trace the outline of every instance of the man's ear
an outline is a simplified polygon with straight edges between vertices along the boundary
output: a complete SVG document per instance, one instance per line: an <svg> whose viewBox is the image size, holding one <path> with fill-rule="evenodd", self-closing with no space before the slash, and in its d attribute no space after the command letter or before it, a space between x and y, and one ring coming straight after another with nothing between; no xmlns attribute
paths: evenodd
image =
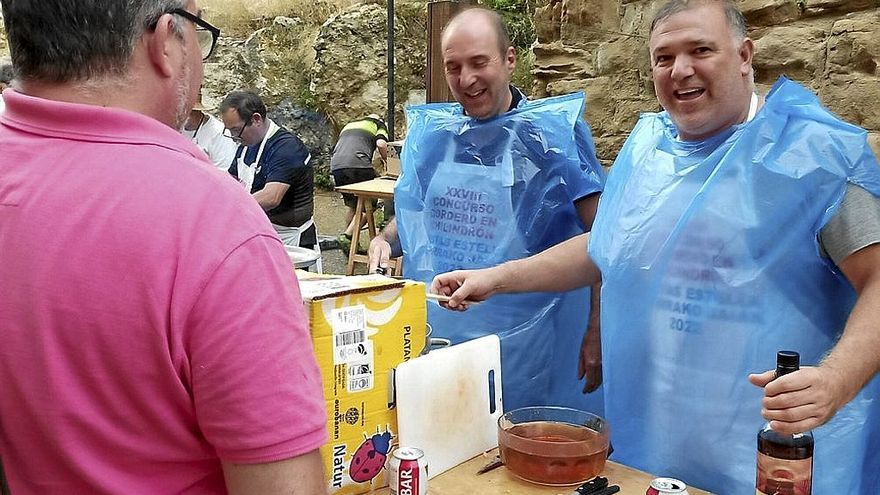
<svg viewBox="0 0 880 495"><path fill-rule="evenodd" d="M147 31L144 35L150 62L163 77L171 77L174 73L175 64L173 63L175 50L180 52L182 41L174 29L174 20L172 14L163 14L159 19L155 29L151 32Z"/></svg>
<svg viewBox="0 0 880 495"><path fill-rule="evenodd" d="M739 55L741 60L741 64L740 71L743 76L747 76L751 71L754 52L754 42L749 38L745 38L741 44L739 51Z"/></svg>
<svg viewBox="0 0 880 495"><path fill-rule="evenodd" d="M514 47L510 46L507 50L505 54L505 59L504 61L509 73L513 75L516 65L516 51Z"/></svg>

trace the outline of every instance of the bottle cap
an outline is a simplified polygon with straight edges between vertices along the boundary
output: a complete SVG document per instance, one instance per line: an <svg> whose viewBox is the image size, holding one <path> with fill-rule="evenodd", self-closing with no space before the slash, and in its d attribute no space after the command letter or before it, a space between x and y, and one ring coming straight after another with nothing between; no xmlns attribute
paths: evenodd
<svg viewBox="0 0 880 495"><path fill-rule="evenodd" d="M777 377L799 370L799 353L792 351L778 351L777 356L777 366L776 373Z"/></svg>

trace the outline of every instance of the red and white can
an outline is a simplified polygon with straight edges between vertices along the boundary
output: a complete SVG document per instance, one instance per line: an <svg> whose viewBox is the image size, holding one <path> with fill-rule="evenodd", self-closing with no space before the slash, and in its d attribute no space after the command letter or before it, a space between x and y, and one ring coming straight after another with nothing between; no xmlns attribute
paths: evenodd
<svg viewBox="0 0 880 495"><path fill-rule="evenodd" d="M672 478L654 478L651 482L646 492L646 495L689 495L686 484L679 480Z"/></svg>
<svg viewBox="0 0 880 495"><path fill-rule="evenodd" d="M427 495L428 475L428 466L422 450L411 447L401 447L393 451L389 467L390 478L389 483L391 495Z"/></svg>

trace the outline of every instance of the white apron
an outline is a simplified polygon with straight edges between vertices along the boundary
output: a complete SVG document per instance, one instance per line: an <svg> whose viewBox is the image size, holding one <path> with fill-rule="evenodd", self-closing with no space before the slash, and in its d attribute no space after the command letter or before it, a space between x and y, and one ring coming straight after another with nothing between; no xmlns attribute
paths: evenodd
<svg viewBox="0 0 880 495"><path fill-rule="evenodd" d="M271 120L267 119L269 125L266 134L261 142L256 156L251 165L245 164L246 149L241 151L240 155L237 160L237 173L239 181L243 184L248 192L252 192L253 183L256 175L260 169L260 162L266 143L280 128L280 127ZM245 147L243 144L241 147Z"/></svg>

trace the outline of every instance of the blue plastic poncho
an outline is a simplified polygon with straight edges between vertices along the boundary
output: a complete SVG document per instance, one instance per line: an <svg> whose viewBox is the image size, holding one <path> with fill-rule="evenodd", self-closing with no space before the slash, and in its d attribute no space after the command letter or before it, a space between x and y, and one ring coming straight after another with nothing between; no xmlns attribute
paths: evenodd
<svg viewBox="0 0 880 495"><path fill-rule="evenodd" d="M720 494L755 494L756 434L764 421L761 415L762 391L748 382L747 374L774 369L777 349L800 350L803 365L817 364L839 336L856 298L854 290L832 263L821 256L816 235L838 208L848 181L880 195L880 170L862 129L844 123L821 107L815 96L793 82L781 78L771 91L763 108L753 120L702 142L679 142L667 113L643 115L617 158L601 202L589 250L603 273L602 337L606 392L606 414L612 426L615 460L647 471L673 477ZM815 431L813 494L880 494L880 401L880 381L874 380L828 424Z"/></svg>
<svg viewBox="0 0 880 495"><path fill-rule="evenodd" d="M605 177L596 159L588 127L582 122L583 94L578 94L521 103L518 108L490 120L475 120L464 115L459 104L430 104L406 108L409 128L402 156L402 173L395 190L395 206L407 277L429 283L436 274L463 268L483 268L531 255L584 231L572 202L600 190ZM448 338L455 343L494 333L501 337L502 358L503 402L506 409L528 405L562 403L602 411L601 395L582 396L577 379L577 358L589 311L588 289L561 293L540 293L499 296L459 314L430 304L428 318L436 335Z"/></svg>

